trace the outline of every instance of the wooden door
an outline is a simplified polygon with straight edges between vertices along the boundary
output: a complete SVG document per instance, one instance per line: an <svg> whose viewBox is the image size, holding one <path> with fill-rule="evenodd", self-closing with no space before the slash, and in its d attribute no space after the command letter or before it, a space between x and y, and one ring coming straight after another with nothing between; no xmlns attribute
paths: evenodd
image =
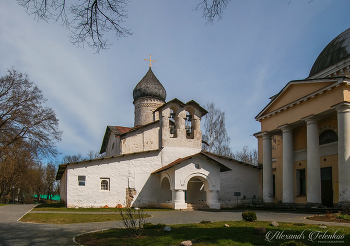
<svg viewBox="0 0 350 246"><path fill-rule="evenodd" d="M333 207L333 196L332 177L332 167L328 167L324 168L321 168L321 194L322 204L325 206L329 207Z"/></svg>

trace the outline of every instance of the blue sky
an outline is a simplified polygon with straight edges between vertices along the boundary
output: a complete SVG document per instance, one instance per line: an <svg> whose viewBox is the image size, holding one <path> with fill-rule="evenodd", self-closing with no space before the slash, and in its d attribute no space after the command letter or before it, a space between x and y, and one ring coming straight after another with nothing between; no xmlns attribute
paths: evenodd
<svg viewBox="0 0 350 246"><path fill-rule="evenodd" d="M62 141L56 145L62 154L85 154L90 150L99 151L106 126L110 125L133 126L134 114L132 90L148 70L148 63L143 60L152 54L152 59L157 60L152 69L167 91L167 101L176 98L186 102L193 99L203 106L209 101L214 102L217 107L226 112L226 124L233 152L240 150L245 144L251 148L257 148L257 140L251 135L260 130L260 124L253 119L269 101L269 97L277 93L290 80L306 78L317 56L331 40L350 26L350 2L346 0L321 0L317 1L299 0L248 0L242 1L232 0L225 11L222 20L207 25L200 11L193 11L200 1L176 0L154 0L142 1L130 0L128 7L128 17L123 26L131 29L132 35L115 41L113 33L107 36L112 45L108 49L97 54L88 47L80 48L71 44L68 37L68 32L57 23L51 22L37 21L13 0L0 0L0 75L4 75L7 69L13 67L21 72L28 73L32 81L38 85L48 100L47 105L53 108L60 121L60 128L63 132Z"/></svg>

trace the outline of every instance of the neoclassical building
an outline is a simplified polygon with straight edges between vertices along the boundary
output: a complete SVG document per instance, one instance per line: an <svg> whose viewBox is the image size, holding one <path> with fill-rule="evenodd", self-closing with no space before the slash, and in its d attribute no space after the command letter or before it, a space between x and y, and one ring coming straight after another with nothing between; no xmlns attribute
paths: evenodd
<svg viewBox="0 0 350 246"><path fill-rule="evenodd" d="M254 134L258 139L259 162L263 164L263 199L265 203L280 202L287 204L335 206L348 206L350 202L350 28L339 35L327 45L317 58L311 70L308 78L301 80L294 80L286 84L279 93L271 97L271 101L266 106L255 118L261 123L261 132Z"/></svg>
<svg viewBox="0 0 350 246"><path fill-rule="evenodd" d="M202 144L201 119L208 112L196 102L192 100L184 103L176 98L166 102L166 91L150 67L147 73L136 86L133 92L135 118L133 127L113 126L107 126L103 139L100 153L107 154L104 158L64 164L60 165L56 178L61 184L61 199L70 207L101 207L106 205L110 207L123 206L139 206L168 207L176 209L186 209L189 204L204 205L209 208L216 209L235 206L236 202L235 192L240 192L240 199L249 200L260 197L260 170L255 166L201 150Z"/></svg>

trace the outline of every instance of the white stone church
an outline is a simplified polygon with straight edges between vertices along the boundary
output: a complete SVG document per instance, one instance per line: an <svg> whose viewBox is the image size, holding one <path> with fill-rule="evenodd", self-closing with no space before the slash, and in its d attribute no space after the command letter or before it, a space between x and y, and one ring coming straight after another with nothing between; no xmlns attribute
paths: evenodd
<svg viewBox="0 0 350 246"><path fill-rule="evenodd" d="M223 156L219 156L202 150L201 118L208 112L196 102L192 100L184 103L176 98L166 102L166 92L163 86L155 76L150 67L147 73L136 86L133 92L135 111L134 127L107 126L103 140L100 153L104 153L107 157L74 163L60 164L56 179L60 181L60 189L61 200L65 202L68 207L121 207L135 206L140 207L164 207L178 209L186 209L189 204L201 204L213 209L236 206L238 200L234 193L240 192L239 200L250 200L260 198L261 190L260 184L261 180L260 170L255 166L237 161Z"/></svg>

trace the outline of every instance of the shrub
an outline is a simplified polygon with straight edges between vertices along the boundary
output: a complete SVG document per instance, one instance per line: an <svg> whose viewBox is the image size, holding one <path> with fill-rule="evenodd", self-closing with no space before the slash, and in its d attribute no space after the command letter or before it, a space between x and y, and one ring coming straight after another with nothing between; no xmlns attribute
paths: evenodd
<svg viewBox="0 0 350 246"><path fill-rule="evenodd" d="M307 224L303 223L295 223L292 225L297 226L305 226Z"/></svg>
<svg viewBox="0 0 350 246"><path fill-rule="evenodd" d="M161 223L156 224L150 223L145 223L143 226L144 229L160 229L166 226L165 224L159 224Z"/></svg>
<svg viewBox="0 0 350 246"><path fill-rule="evenodd" d="M307 246L303 243L298 241L293 241L295 240L291 241L280 244L280 246Z"/></svg>
<svg viewBox="0 0 350 246"><path fill-rule="evenodd" d="M204 224L208 224L212 222L210 221L202 221L199 223Z"/></svg>
<svg viewBox="0 0 350 246"><path fill-rule="evenodd" d="M129 208L128 208L124 210L120 209L120 214L122 218L125 227L128 231L130 237L134 237L141 236L144 228L144 224L146 223L147 216L143 211L143 209L136 210Z"/></svg>
<svg viewBox="0 0 350 246"><path fill-rule="evenodd" d="M337 215L337 219L339 219L350 220L350 215L344 214L339 214L341 215Z"/></svg>
<svg viewBox="0 0 350 246"><path fill-rule="evenodd" d="M245 211L247 212L242 212L242 217L244 221L249 221L251 222L257 220L257 217L255 212L251 211Z"/></svg>

